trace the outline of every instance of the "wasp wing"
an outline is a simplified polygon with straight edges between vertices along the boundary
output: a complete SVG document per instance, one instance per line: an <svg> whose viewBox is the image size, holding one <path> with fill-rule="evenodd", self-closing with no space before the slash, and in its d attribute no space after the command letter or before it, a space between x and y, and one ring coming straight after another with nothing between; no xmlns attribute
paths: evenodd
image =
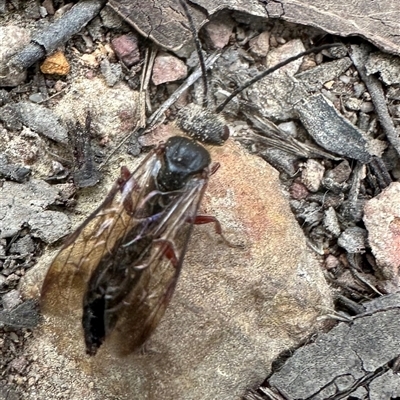
<svg viewBox="0 0 400 400"><path fill-rule="evenodd" d="M41 304L43 312L62 317L65 326L72 326L82 319L88 354L94 354L108 335L110 346L119 354L128 354L143 344L153 331L164 313L176 286L194 220L208 180L207 172L190 178L184 187L178 191L164 193L157 190L156 178L160 165L159 155L154 150L130 177L123 173L104 201L68 239L50 267L42 288Z"/></svg>
<svg viewBox="0 0 400 400"><path fill-rule="evenodd" d="M121 176L114 185L109 193L99 207L69 236L50 266L44 281L41 292L41 307L44 314L58 315L75 321L77 314L81 313L83 298L90 277L104 256L125 232L138 223L138 219L132 218L132 212L151 189L149 185L153 180L154 173L158 168L159 161L155 151L152 151L131 175L124 168L121 172Z"/></svg>

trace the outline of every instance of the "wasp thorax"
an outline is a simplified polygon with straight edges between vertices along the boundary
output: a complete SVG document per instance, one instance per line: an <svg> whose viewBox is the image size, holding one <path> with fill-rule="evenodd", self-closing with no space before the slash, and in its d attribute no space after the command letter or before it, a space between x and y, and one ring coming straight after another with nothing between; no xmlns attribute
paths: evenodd
<svg viewBox="0 0 400 400"><path fill-rule="evenodd" d="M172 137L165 143L165 151L163 159L163 164L157 176L157 183L161 191L168 191L179 190L184 186L189 177L202 172L211 162L211 158L209 152L202 146L193 140L183 137Z"/></svg>

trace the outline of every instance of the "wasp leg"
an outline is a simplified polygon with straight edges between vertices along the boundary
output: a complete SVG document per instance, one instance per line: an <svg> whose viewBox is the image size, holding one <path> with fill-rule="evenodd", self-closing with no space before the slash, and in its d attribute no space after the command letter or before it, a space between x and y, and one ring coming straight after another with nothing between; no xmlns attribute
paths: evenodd
<svg viewBox="0 0 400 400"><path fill-rule="evenodd" d="M170 240L164 239L155 239L154 242L160 244L162 249L163 255L169 259L172 265L176 268L179 266L179 260L176 254L176 251L173 244Z"/></svg>
<svg viewBox="0 0 400 400"><path fill-rule="evenodd" d="M215 232L220 236L224 243L230 247L235 248L241 248L244 246L241 244L235 244L230 242L224 235L222 231L222 228L220 223L216 217L207 215L198 215L194 218L193 223L196 225L212 223L214 223L215 227Z"/></svg>

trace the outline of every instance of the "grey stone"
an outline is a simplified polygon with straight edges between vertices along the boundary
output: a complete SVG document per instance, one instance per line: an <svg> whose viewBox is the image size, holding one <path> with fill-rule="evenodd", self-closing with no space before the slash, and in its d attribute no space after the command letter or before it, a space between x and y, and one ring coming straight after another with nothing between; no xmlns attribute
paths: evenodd
<svg viewBox="0 0 400 400"><path fill-rule="evenodd" d="M58 190L43 181L33 179L23 184L6 181L0 189L0 196L2 200L0 203L0 238L13 237L25 224L30 224L36 236L49 243L56 241L68 233L70 226L69 218L63 213L54 211L46 210L47 206L54 203L58 197Z"/></svg>
<svg viewBox="0 0 400 400"><path fill-rule="evenodd" d="M363 163L367 163L372 159L372 155L368 152L368 143L363 134L360 130L341 115L335 108L332 103L321 94L318 94L305 99L297 104L295 108L299 114L300 119L308 132L320 146L327 150L340 155L355 159Z"/></svg>
<svg viewBox="0 0 400 400"><path fill-rule="evenodd" d="M9 59L25 45L29 43L30 39L30 35L27 29L13 25L3 26L0 27L0 86L9 87L17 86L19 84L25 81L27 75L27 71L11 71L6 65Z"/></svg>
<svg viewBox="0 0 400 400"><path fill-rule="evenodd" d="M400 243L399 225L400 217L400 182L393 182L376 197L366 202L364 209L364 215L363 219L368 232L370 245L377 262L377 266L386 278L391 280L398 288L399 280L400 252L398 251Z"/></svg>
<svg viewBox="0 0 400 400"><path fill-rule="evenodd" d="M5 311L9 311L21 304L22 302L19 291L14 289L9 292L4 294L2 297L2 304Z"/></svg>
<svg viewBox="0 0 400 400"><path fill-rule="evenodd" d="M29 176L31 172L30 168L26 167L22 165L11 164L7 158L4 154L0 154L0 176L20 183L26 180Z"/></svg>
<svg viewBox="0 0 400 400"><path fill-rule="evenodd" d="M391 399L395 399L400 397L400 379L399 374L394 373L391 369L384 374L374 379L369 385L369 399L372 400Z"/></svg>
<svg viewBox="0 0 400 400"><path fill-rule="evenodd" d="M39 238L46 243L50 244L55 242L66 235L69 231L71 226L69 217L65 214L61 212L48 210L44 210L43 212L37 213L32 216L28 221L31 231L32 236Z"/></svg>
<svg viewBox="0 0 400 400"><path fill-rule="evenodd" d="M30 235L25 235L25 236L19 239L11 245L10 249L9 250L10 254L17 254L26 255L30 253L33 253L35 249L35 246L33 241Z"/></svg>
<svg viewBox="0 0 400 400"><path fill-rule="evenodd" d="M101 61L100 68L106 82L107 86L111 87L115 86L115 84L121 80L122 76L122 68L120 64L118 63L111 63L106 59L105 59Z"/></svg>
<svg viewBox="0 0 400 400"><path fill-rule="evenodd" d="M334 235L336 237L340 236L341 231L337 216L335 211L333 207L329 207L324 213L324 225L328 231Z"/></svg>
<svg viewBox="0 0 400 400"><path fill-rule="evenodd" d="M381 80L387 85L400 84L400 57L380 52L374 52L369 55L367 62L365 66L366 70L369 75L372 74L379 73Z"/></svg>
<svg viewBox="0 0 400 400"><path fill-rule="evenodd" d="M41 134L57 142L64 143L64 144L68 142L67 131L52 111L45 107L31 102L22 102L14 104L7 104L0 109L0 119L8 123L15 120L36 132Z"/></svg>
<svg viewBox="0 0 400 400"><path fill-rule="evenodd" d="M39 315L36 302L32 300L27 300L21 304L11 310L6 310L0 311L0 327L3 326L16 329L22 328L26 328L31 329L37 326L39 322Z"/></svg>
<svg viewBox="0 0 400 400"><path fill-rule="evenodd" d="M382 302L376 307L379 311L354 317L352 323L341 323L326 334L321 334L313 344L300 348L284 365L279 371L272 375L268 382L272 387L278 390L291 400L314 399L321 399L320 392L323 388L332 388L334 384L338 391L351 389L361 395L359 388L364 385L362 378L371 373L379 373L379 369L386 365L397 356L400 343L398 332L400 328L400 303L399 296L390 298L391 308L381 308ZM399 395L398 389L400 389L398 376L390 372L374 379L370 385L370 395L379 396L373 399L389 399L391 395Z"/></svg>
<svg viewBox="0 0 400 400"><path fill-rule="evenodd" d="M309 159L306 163L302 172L302 182L307 188L311 192L317 192L319 189L325 172L325 168L322 164L315 160Z"/></svg>
<svg viewBox="0 0 400 400"><path fill-rule="evenodd" d="M367 231L360 227L350 227L343 232L338 239L338 245L345 249L350 253L362 253L365 251L367 236Z"/></svg>

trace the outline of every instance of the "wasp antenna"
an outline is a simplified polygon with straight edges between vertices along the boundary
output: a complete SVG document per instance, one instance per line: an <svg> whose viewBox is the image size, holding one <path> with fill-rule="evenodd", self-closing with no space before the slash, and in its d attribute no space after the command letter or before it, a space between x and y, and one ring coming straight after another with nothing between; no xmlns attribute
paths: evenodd
<svg viewBox="0 0 400 400"><path fill-rule="evenodd" d="M188 7L185 0L179 0L180 3L188 20L190 29L193 35L195 45L199 60L200 67L202 72L202 77L204 94L203 103L203 107L207 108L208 102L208 85L206 73L206 67L205 62L202 51L201 45L192 16L189 11Z"/></svg>
<svg viewBox="0 0 400 400"><path fill-rule="evenodd" d="M287 59L264 71L253 78L246 82L235 90L216 108L215 112L220 113L231 100L235 97L241 92L256 82L262 79L266 76L270 74L284 66L306 55L326 49L334 47L342 46L342 43L336 43L332 44L327 44L316 47L310 49L300 53Z"/></svg>

